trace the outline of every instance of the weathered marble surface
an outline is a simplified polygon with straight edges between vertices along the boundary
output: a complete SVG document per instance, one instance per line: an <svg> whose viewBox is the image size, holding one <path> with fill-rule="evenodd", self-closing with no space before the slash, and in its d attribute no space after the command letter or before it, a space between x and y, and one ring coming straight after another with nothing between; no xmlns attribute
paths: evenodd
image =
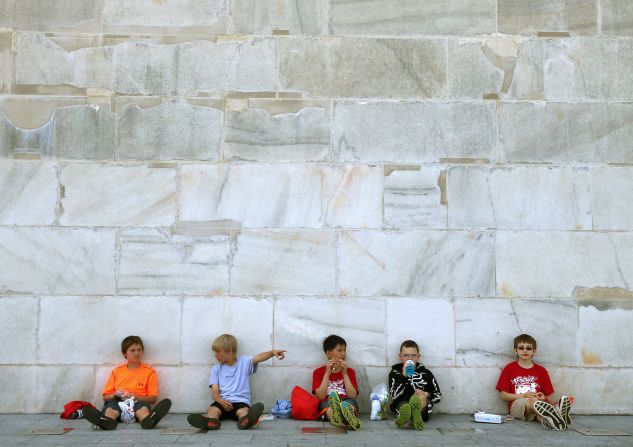
<svg viewBox="0 0 633 447"><path fill-rule="evenodd" d="M0 26L21 30L36 30L47 31L69 29L76 31L94 31L94 26L98 21L100 0L3 0L0 4Z"/></svg>
<svg viewBox="0 0 633 447"><path fill-rule="evenodd" d="M0 206L0 225L49 225L54 223L56 218L56 208L58 196L58 188L57 169L56 165L48 163L24 162L0 162Z"/></svg>
<svg viewBox="0 0 633 447"><path fill-rule="evenodd" d="M444 396L437 409L442 412L468 414L479 408L484 408L491 413L502 414L507 414L508 410L507 404L501 400L495 386L501 371L500 367L460 367L456 368L440 367L434 367L432 371L438 382ZM456 442L459 438L455 436Z"/></svg>
<svg viewBox="0 0 633 447"><path fill-rule="evenodd" d="M125 107L118 122L117 137L118 135L117 154L117 159L170 160L218 160L220 156L220 146L224 116L223 111L212 108L193 105L183 102L169 102L147 109L143 109L136 105L129 105Z"/></svg>
<svg viewBox="0 0 633 447"><path fill-rule="evenodd" d="M495 32L495 2L491 0L366 0L357 1L332 0L330 6L329 28L331 34L343 35L466 35L487 34Z"/></svg>
<svg viewBox="0 0 633 447"><path fill-rule="evenodd" d="M448 69L449 97L454 98L465 98L482 99L485 94L492 93L498 93L505 90L506 77L511 78L516 62L516 54L512 55L512 51L516 44L511 39L489 39L485 41L477 40L471 41L463 39L448 39Z"/></svg>
<svg viewBox="0 0 633 447"><path fill-rule="evenodd" d="M0 358L2 358L2 364L31 364L35 362L37 349L38 315L39 300L37 297L21 296L8 296L6 297L0 297L0 338L5 341L0 344Z"/></svg>
<svg viewBox="0 0 633 447"><path fill-rule="evenodd" d="M592 230L592 196L591 173L589 168L555 167L523 167L495 168L476 166L455 166L448 169L447 191L449 208L448 219L450 228L462 229L495 228L503 229Z"/></svg>
<svg viewBox="0 0 633 447"><path fill-rule="evenodd" d="M535 34L539 32L561 32L568 31L573 35L593 35L597 33L598 11L598 2L594 0L533 0L529 1L519 0L499 0L497 12L498 32L506 34Z"/></svg>
<svg viewBox="0 0 633 447"><path fill-rule="evenodd" d="M231 269L231 294L238 295L333 295L335 291L335 232L328 230L245 230L239 235Z"/></svg>
<svg viewBox="0 0 633 447"><path fill-rule="evenodd" d="M176 211L176 170L169 168L151 168L141 165L103 165L79 163L74 163L61 167L60 181L64 191L61 201L63 212L59 220L64 225L106 225L113 226L122 225L151 226L170 225L175 221Z"/></svg>
<svg viewBox="0 0 633 447"><path fill-rule="evenodd" d="M380 227L382 208L382 173L380 168L372 166L354 165L335 167L316 165L282 164L235 164L231 165L188 165L181 168L182 177L180 190L181 216L182 221L210 221L213 226L223 226L226 220L234 221L243 227L277 227L316 228L328 226L367 227Z"/></svg>
<svg viewBox="0 0 633 447"><path fill-rule="evenodd" d="M602 23L601 29L603 34L613 36L633 36L633 4L627 0L601 0L599 4L600 8Z"/></svg>
<svg viewBox="0 0 633 447"><path fill-rule="evenodd" d="M335 159L339 161L401 163L439 162L442 158L493 158L495 143L495 105L482 103L388 102L362 102L342 101L334 103L333 130L333 146Z"/></svg>
<svg viewBox="0 0 633 447"><path fill-rule="evenodd" d="M442 202L440 185L442 170L438 165L430 166L426 165L400 166L385 166L384 191L384 215L385 225L390 228L404 229L413 228L447 228L447 213L446 206Z"/></svg>
<svg viewBox="0 0 633 447"><path fill-rule="evenodd" d="M329 158L330 128L330 121L326 108L306 107L296 113L272 114L266 110L258 108L252 108L226 112L226 124L224 134L224 153L226 159L257 161L325 161Z"/></svg>
<svg viewBox="0 0 633 447"><path fill-rule="evenodd" d="M116 231L111 229L49 228L27 227L2 227L0 231L0 263L3 267L0 271L0 293L5 294L19 293L30 294L44 293L49 294L110 294L115 292L115 242Z"/></svg>
<svg viewBox="0 0 633 447"><path fill-rule="evenodd" d="M499 107L499 135L500 159L507 162L531 162L578 163L633 163L633 152L630 148L630 142L633 138L633 105L626 103L551 103L519 102L517 103L501 103Z"/></svg>
<svg viewBox="0 0 633 447"><path fill-rule="evenodd" d="M292 34L321 34L324 18L324 8L321 2L300 0L231 0L229 32L234 33L259 34L270 34L276 30L284 30Z"/></svg>
<svg viewBox="0 0 633 447"><path fill-rule="evenodd" d="M195 95L202 91L232 90L267 91L275 89L276 79L275 42L271 39L258 38L245 41L222 41L198 40L176 44L160 44L153 40L134 40L112 45L81 48L74 51L67 51L50 38L34 33L21 33L16 36L16 83L53 85L66 84L81 88L97 88L110 90L119 93L153 95ZM82 43L80 38L75 44Z"/></svg>
<svg viewBox="0 0 633 447"><path fill-rule="evenodd" d="M289 350L283 365L317 367L326 363L326 357L322 348L323 339L331 334L337 334L347 341L347 362L351 365L384 366L386 357L385 332L385 301L380 298L334 298L318 297L318 305L313 298L285 297L276 299L274 329L275 345Z"/></svg>
<svg viewBox="0 0 633 447"><path fill-rule="evenodd" d="M548 232L527 231L523 232L498 231L496 237L496 273L497 295L508 297L516 296L525 297L570 297L575 287L619 287L630 289L633 282L633 252L629 249L633 243L633 233Z"/></svg>
<svg viewBox="0 0 633 447"><path fill-rule="evenodd" d="M327 38L284 39L279 41L280 73L280 87L285 90L300 91L311 97L387 97L391 98L432 97L444 97L446 93L446 45L444 40L433 39L356 38L331 37Z"/></svg>
<svg viewBox="0 0 633 447"><path fill-rule="evenodd" d="M494 290L494 239L492 234L484 232L451 232L417 231L383 232L368 231L341 231L339 237L338 255L339 261L339 294L349 296L365 296L386 295L409 296L413 295L428 296L490 296Z"/></svg>
<svg viewBox="0 0 633 447"><path fill-rule="evenodd" d="M595 230L633 230L633 210L630 205L633 198L633 167L604 167L591 168L591 186L593 206L593 225Z"/></svg>
<svg viewBox="0 0 633 447"><path fill-rule="evenodd" d="M119 293L127 295L142 294L175 294L222 295L228 290L229 278L229 259L232 248L232 236L230 231L222 230L187 228L174 228L170 229L132 229L122 230L119 242L120 247L119 262L118 287Z"/></svg>

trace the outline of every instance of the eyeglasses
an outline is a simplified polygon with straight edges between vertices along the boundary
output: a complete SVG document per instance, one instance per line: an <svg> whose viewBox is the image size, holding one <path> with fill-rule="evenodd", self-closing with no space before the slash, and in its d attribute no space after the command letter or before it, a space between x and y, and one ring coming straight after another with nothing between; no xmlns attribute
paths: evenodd
<svg viewBox="0 0 633 447"><path fill-rule="evenodd" d="M517 346L516 350L528 351L532 351L533 349L533 347L531 346Z"/></svg>
<svg viewBox="0 0 633 447"><path fill-rule="evenodd" d="M419 357L419 354L415 354L405 353L406 354L402 354L401 353L402 357L411 358L415 358Z"/></svg>

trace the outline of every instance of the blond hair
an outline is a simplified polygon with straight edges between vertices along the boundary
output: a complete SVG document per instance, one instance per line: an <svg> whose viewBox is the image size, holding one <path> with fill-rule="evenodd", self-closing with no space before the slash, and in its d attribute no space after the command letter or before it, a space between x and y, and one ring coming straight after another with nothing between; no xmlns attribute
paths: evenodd
<svg viewBox="0 0 633 447"><path fill-rule="evenodd" d="M232 352L233 354L237 354L238 343L236 338L232 335L228 334L222 334L213 341L212 346L212 350L215 352L221 351L226 352Z"/></svg>

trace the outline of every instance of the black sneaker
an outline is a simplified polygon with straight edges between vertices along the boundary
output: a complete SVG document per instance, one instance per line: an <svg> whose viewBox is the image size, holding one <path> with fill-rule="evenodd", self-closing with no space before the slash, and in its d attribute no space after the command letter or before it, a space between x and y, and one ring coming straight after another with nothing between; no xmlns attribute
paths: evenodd
<svg viewBox="0 0 633 447"><path fill-rule="evenodd" d="M114 430L117 425L117 421L108 417L104 415L97 409L89 406L83 407L83 412L85 417L93 426L98 427L104 430Z"/></svg>
<svg viewBox="0 0 633 447"><path fill-rule="evenodd" d="M219 429L221 424L219 420L215 418L210 418L205 416L201 414L196 413L194 414L189 414L187 418L188 423L194 427L203 430L215 430Z"/></svg>
<svg viewBox="0 0 633 447"><path fill-rule="evenodd" d="M537 414L541 416L541 421L542 425L549 429L560 431L563 431L567 429L567 425L563 417L554 406L547 402L543 401L537 401L534 405Z"/></svg>
<svg viewBox="0 0 633 447"><path fill-rule="evenodd" d="M141 427L144 429L151 429L168 413L171 406L171 399L164 399L157 403L155 407L151 411L149 415L141 422Z"/></svg>
<svg viewBox="0 0 633 447"><path fill-rule="evenodd" d="M248 429L254 426L258 423L259 419L263 412L264 408L263 404L258 402L253 405L250 409L248 414L240 418L237 423L238 429L243 430Z"/></svg>

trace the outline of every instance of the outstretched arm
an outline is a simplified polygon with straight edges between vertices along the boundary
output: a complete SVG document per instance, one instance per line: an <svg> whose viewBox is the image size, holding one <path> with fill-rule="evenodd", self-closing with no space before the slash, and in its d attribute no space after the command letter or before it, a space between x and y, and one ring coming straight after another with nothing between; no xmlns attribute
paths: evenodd
<svg viewBox="0 0 633 447"><path fill-rule="evenodd" d="M267 360L273 357L275 357L280 360L284 359L286 350L272 350L264 352L258 354L252 358L253 365L257 365L259 363Z"/></svg>

